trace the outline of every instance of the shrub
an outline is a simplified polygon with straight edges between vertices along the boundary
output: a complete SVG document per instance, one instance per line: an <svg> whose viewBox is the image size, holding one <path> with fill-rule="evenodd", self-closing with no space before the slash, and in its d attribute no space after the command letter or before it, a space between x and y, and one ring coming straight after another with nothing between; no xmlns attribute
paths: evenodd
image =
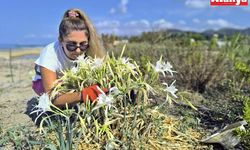
<svg viewBox="0 0 250 150"><path fill-rule="evenodd" d="M175 49L175 51L170 51L168 56L170 57L170 62L172 62L174 67L175 69L176 67L177 75L177 83L181 83L181 87L185 89L191 89L200 93L203 93L206 89L208 87L215 84L223 78L229 69L227 66L227 60L224 56L223 54L218 51L210 51L203 46L200 47L192 48Z"/></svg>

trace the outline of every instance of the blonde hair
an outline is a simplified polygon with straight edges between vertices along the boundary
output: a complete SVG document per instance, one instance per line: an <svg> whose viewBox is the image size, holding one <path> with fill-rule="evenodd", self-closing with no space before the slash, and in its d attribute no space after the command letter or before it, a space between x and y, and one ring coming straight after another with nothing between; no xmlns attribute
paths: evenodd
<svg viewBox="0 0 250 150"><path fill-rule="evenodd" d="M64 37L68 35L70 32L75 31L84 31L88 37L89 41L89 47L87 51L87 55L93 57L98 57L100 58L105 56L105 51L103 46L101 42L101 39L96 32L96 31L92 23L85 13L79 9L73 8L75 9L70 9L66 11L65 12L62 20L59 27L59 36L58 38L60 42L62 42Z"/></svg>

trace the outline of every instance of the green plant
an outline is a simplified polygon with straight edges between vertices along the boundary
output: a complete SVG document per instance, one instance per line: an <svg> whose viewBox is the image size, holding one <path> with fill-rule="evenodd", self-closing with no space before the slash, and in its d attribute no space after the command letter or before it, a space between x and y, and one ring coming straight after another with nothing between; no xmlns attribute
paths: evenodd
<svg viewBox="0 0 250 150"><path fill-rule="evenodd" d="M245 82L245 84L248 83L249 85L250 81L250 67L245 63L239 60L237 60L234 65L234 67L236 71L238 74L238 76L236 76L239 80L240 78L240 83L239 87L241 88Z"/></svg>
<svg viewBox="0 0 250 150"><path fill-rule="evenodd" d="M5 129L0 128L0 147L7 145L12 145L13 142L13 147L16 149L20 150L26 148L27 148L31 149L32 145L39 145L42 143L38 142L37 143L36 133L28 128L24 126L18 125Z"/></svg>
<svg viewBox="0 0 250 150"><path fill-rule="evenodd" d="M197 140L183 133L177 131L174 127L171 122L167 121L169 118L165 115L161 114L158 110L167 103L171 103L172 99L177 97L175 94L177 90L173 81L170 85L167 83L160 83L159 77L162 73L164 78L168 72L171 76L173 73L172 67L168 62L166 64L161 57L155 65L148 62L142 72L141 67L134 61L130 58L123 57L124 47L122 52L118 58L113 55L105 59L93 58L85 58L81 55L76 61L77 67L71 69L64 72L64 75L59 83L54 88L51 92L50 99L56 97L58 93L66 93L75 91L79 91L84 87L94 84L98 84L100 92L102 92L94 103L87 102L80 105L76 111L66 106L66 110L61 110L54 106L50 101L48 95L44 95L39 98L39 103L36 107L40 109L33 111L45 113L47 110L54 114L43 118L40 124L41 133L47 137L47 146L63 149L82 149L86 148L93 149L99 149L103 148L108 149L132 149L140 147L142 150L149 147L156 148L162 148L166 146L167 142L166 138L174 140L187 139L179 142L183 144L179 148L189 143L193 145L197 145ZM149 98L149 94L164 96L166 100L157 100L160 105L152 105ZM129 96L131 90L136 91L137 97L134 103ZM100 89L104 87L110 87L108 96ZM47 121L48 127L43 125ZM52 118L57 116L57 120Z"/></svg>
<svg viewBox="0 0 250 150"><path fill-rule="evenodd" d="M250 147L250 126L249 128L250 120L250 97L245 97L244 99L243 114L243 118L247 121L248 125L245 130L238 130L237 129L236 134L241 137L241 141L244 148L249 149Z"/></svg>
<svg viewBox="0 0 250 150"><path fill-rule="evenodd" d="M227 67L227 60L224 56L223 54L218 51L212 51L208 50L205 46L201 46L193 48L189 47L176 49L173 51L168 51L170 60L173 64L174 68L176 68L177 74L177 83L181 84L179 86L183 87L185 89L190 89L194 91L196 91L200 93L204 93L207 88L212 85L214 85L224 77L225 73L229 70Z"/></svg>
<svg viewBox="0 0 250 150"><path fill-rule="evenodd" d="M243 110L244 116L243 116L245 120L249 123L250 123L250 97L246 97L244 100L244 105Z"/></svg>

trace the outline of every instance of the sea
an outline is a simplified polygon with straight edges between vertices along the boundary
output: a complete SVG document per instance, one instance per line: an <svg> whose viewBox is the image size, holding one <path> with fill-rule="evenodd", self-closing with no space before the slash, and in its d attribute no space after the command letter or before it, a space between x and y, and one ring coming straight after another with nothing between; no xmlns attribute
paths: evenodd
<svg viewBox="0 0 250 150"><path fill-rule="evenodd" d="M19 44L0 44L0 52L10 51L10 50L15 51L19 51L35 48L41 48L41 49L46 45L35 45ZM18 57L17 59L37 59L39 55L36 55L32 54L30 55L26 55Z"/></svg>
<svg viewBox="0 0 250 150"><path fill-rule="evenodd" d="M46 45L43 45L39 44L41 45L29 44L30 45L26 44L0 44L0 51L9 51L10 49L13 50L24 50L26 48L32 48L43 47Z"/></svg>

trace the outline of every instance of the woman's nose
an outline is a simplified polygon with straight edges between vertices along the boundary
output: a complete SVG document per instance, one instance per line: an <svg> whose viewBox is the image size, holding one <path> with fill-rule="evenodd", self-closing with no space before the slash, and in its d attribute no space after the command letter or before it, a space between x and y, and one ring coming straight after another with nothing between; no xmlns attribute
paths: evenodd
<svg viewBox="0 0 250 150"><path fill-rule="evenodd" d="M79 47L76 49L77 54L78 53L81 53L81 51Z"/></svg>

